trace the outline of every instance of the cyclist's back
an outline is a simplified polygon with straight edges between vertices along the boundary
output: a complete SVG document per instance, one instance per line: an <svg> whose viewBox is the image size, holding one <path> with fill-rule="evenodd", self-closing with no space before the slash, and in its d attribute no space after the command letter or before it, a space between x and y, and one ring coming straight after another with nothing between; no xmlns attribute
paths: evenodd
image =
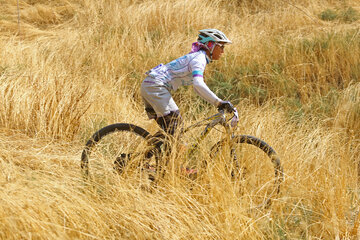
<svg viewBox="0 0 360 240"><path fill-rule="evenodd" d="M170 90L177 90L181 86L187 86L193 84L193 77L202 77L207 63L208 62L205 50L201 50L196 52L192 52L186 55L174 60L169 63L165 64L161 64L147 72L147 75L156 80L156 84L163 84Z"/></svg>

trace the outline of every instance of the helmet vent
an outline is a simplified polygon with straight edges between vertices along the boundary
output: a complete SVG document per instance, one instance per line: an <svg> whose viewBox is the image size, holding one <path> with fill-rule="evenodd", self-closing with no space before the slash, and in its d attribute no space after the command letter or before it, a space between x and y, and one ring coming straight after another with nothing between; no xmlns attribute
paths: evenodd
<svg viewBox="0 0 360 240"><path fill-rule="evenodd" d="M215 34L213 35L220 39L222 39L222 36L218 35L219 34Z"/></svg>

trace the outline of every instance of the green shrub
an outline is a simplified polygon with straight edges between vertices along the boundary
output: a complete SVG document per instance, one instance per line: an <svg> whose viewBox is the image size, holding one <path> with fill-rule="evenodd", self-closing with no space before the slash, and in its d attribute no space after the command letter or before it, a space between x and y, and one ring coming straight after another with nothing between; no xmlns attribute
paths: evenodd
<svg viewBox="0 0 360 240"><path fill-rule="evenodd" d="M357 21L360 17L360 16L359 12L354 9L355 8L350 7L343 11L339 14L342 21L345 22L349 23Z"/></svg>
<svg viewBox="0 0 360 240"><path fill-rule="evenodd" d="M335 20L338 16L336 12L330 9L327 9L322 12L321 12L319 16L320 18L321 19L325 21L331 21Z"/></svg>
<svg viewBox="0 0 360 240"><path fill-rule="evenodd" d="M342 10L334 11L336 10L327 9L322 12L319 14L319 18L325 21L332 21L337 19L341 21L342 22L349 23L357 21L360 17L360 15L358 11L351 7L349 7L347 8Z"/></svg>

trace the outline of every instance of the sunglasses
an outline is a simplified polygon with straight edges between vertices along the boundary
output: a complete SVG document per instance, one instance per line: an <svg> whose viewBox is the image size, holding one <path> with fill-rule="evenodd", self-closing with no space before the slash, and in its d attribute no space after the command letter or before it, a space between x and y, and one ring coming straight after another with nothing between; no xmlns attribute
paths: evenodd
<svg viewBox="0 0 360 240"><path fill-rule="evenodd" d="M225 46L225 44L217 43L214 44L217 45L223 50Z"/></svg>

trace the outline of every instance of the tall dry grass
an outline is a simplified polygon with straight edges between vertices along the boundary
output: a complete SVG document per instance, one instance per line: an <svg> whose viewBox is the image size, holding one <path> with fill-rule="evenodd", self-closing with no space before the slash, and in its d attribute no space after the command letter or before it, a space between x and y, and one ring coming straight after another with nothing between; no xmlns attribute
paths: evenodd
<svg viewBox="0 0 360 240"><path fill-rule="evenodd" d="M17 0L0 1L0 103L1 227L0 236L4 239L200 239L266 239L357 238L359 221L358 164L360 159L359 92L360 62L359 21L355 16L360 10L359 1L245 1L171 1L108 0L98 1L20 1L20 24L18 24ZM176 175L169 175L153 193L139 189L113 175L115 184L87 186L80 173L80 155L85 139L102 126L115 122L131 122L156 132L156 124L146 119L138 91L144 72L162 62L166 62L187 53L199 29L210 27L222 29L235 43L228 47L222 60L208 66L206 76L208 84L221 96L236 102L241 113L239 132L260 137L274 147L282 159L286 176L281 195L275 200L270 211L249 212L245 199L238 197L221 171L206 180L206 187L199 182L191 192L192 184ZM174 95L183 113L186 125L200 119L214 111L189 89L183 89ZM328 8L338 14L329 21L322 17ZM175 154L171 161L176 162Z"/></svg>

